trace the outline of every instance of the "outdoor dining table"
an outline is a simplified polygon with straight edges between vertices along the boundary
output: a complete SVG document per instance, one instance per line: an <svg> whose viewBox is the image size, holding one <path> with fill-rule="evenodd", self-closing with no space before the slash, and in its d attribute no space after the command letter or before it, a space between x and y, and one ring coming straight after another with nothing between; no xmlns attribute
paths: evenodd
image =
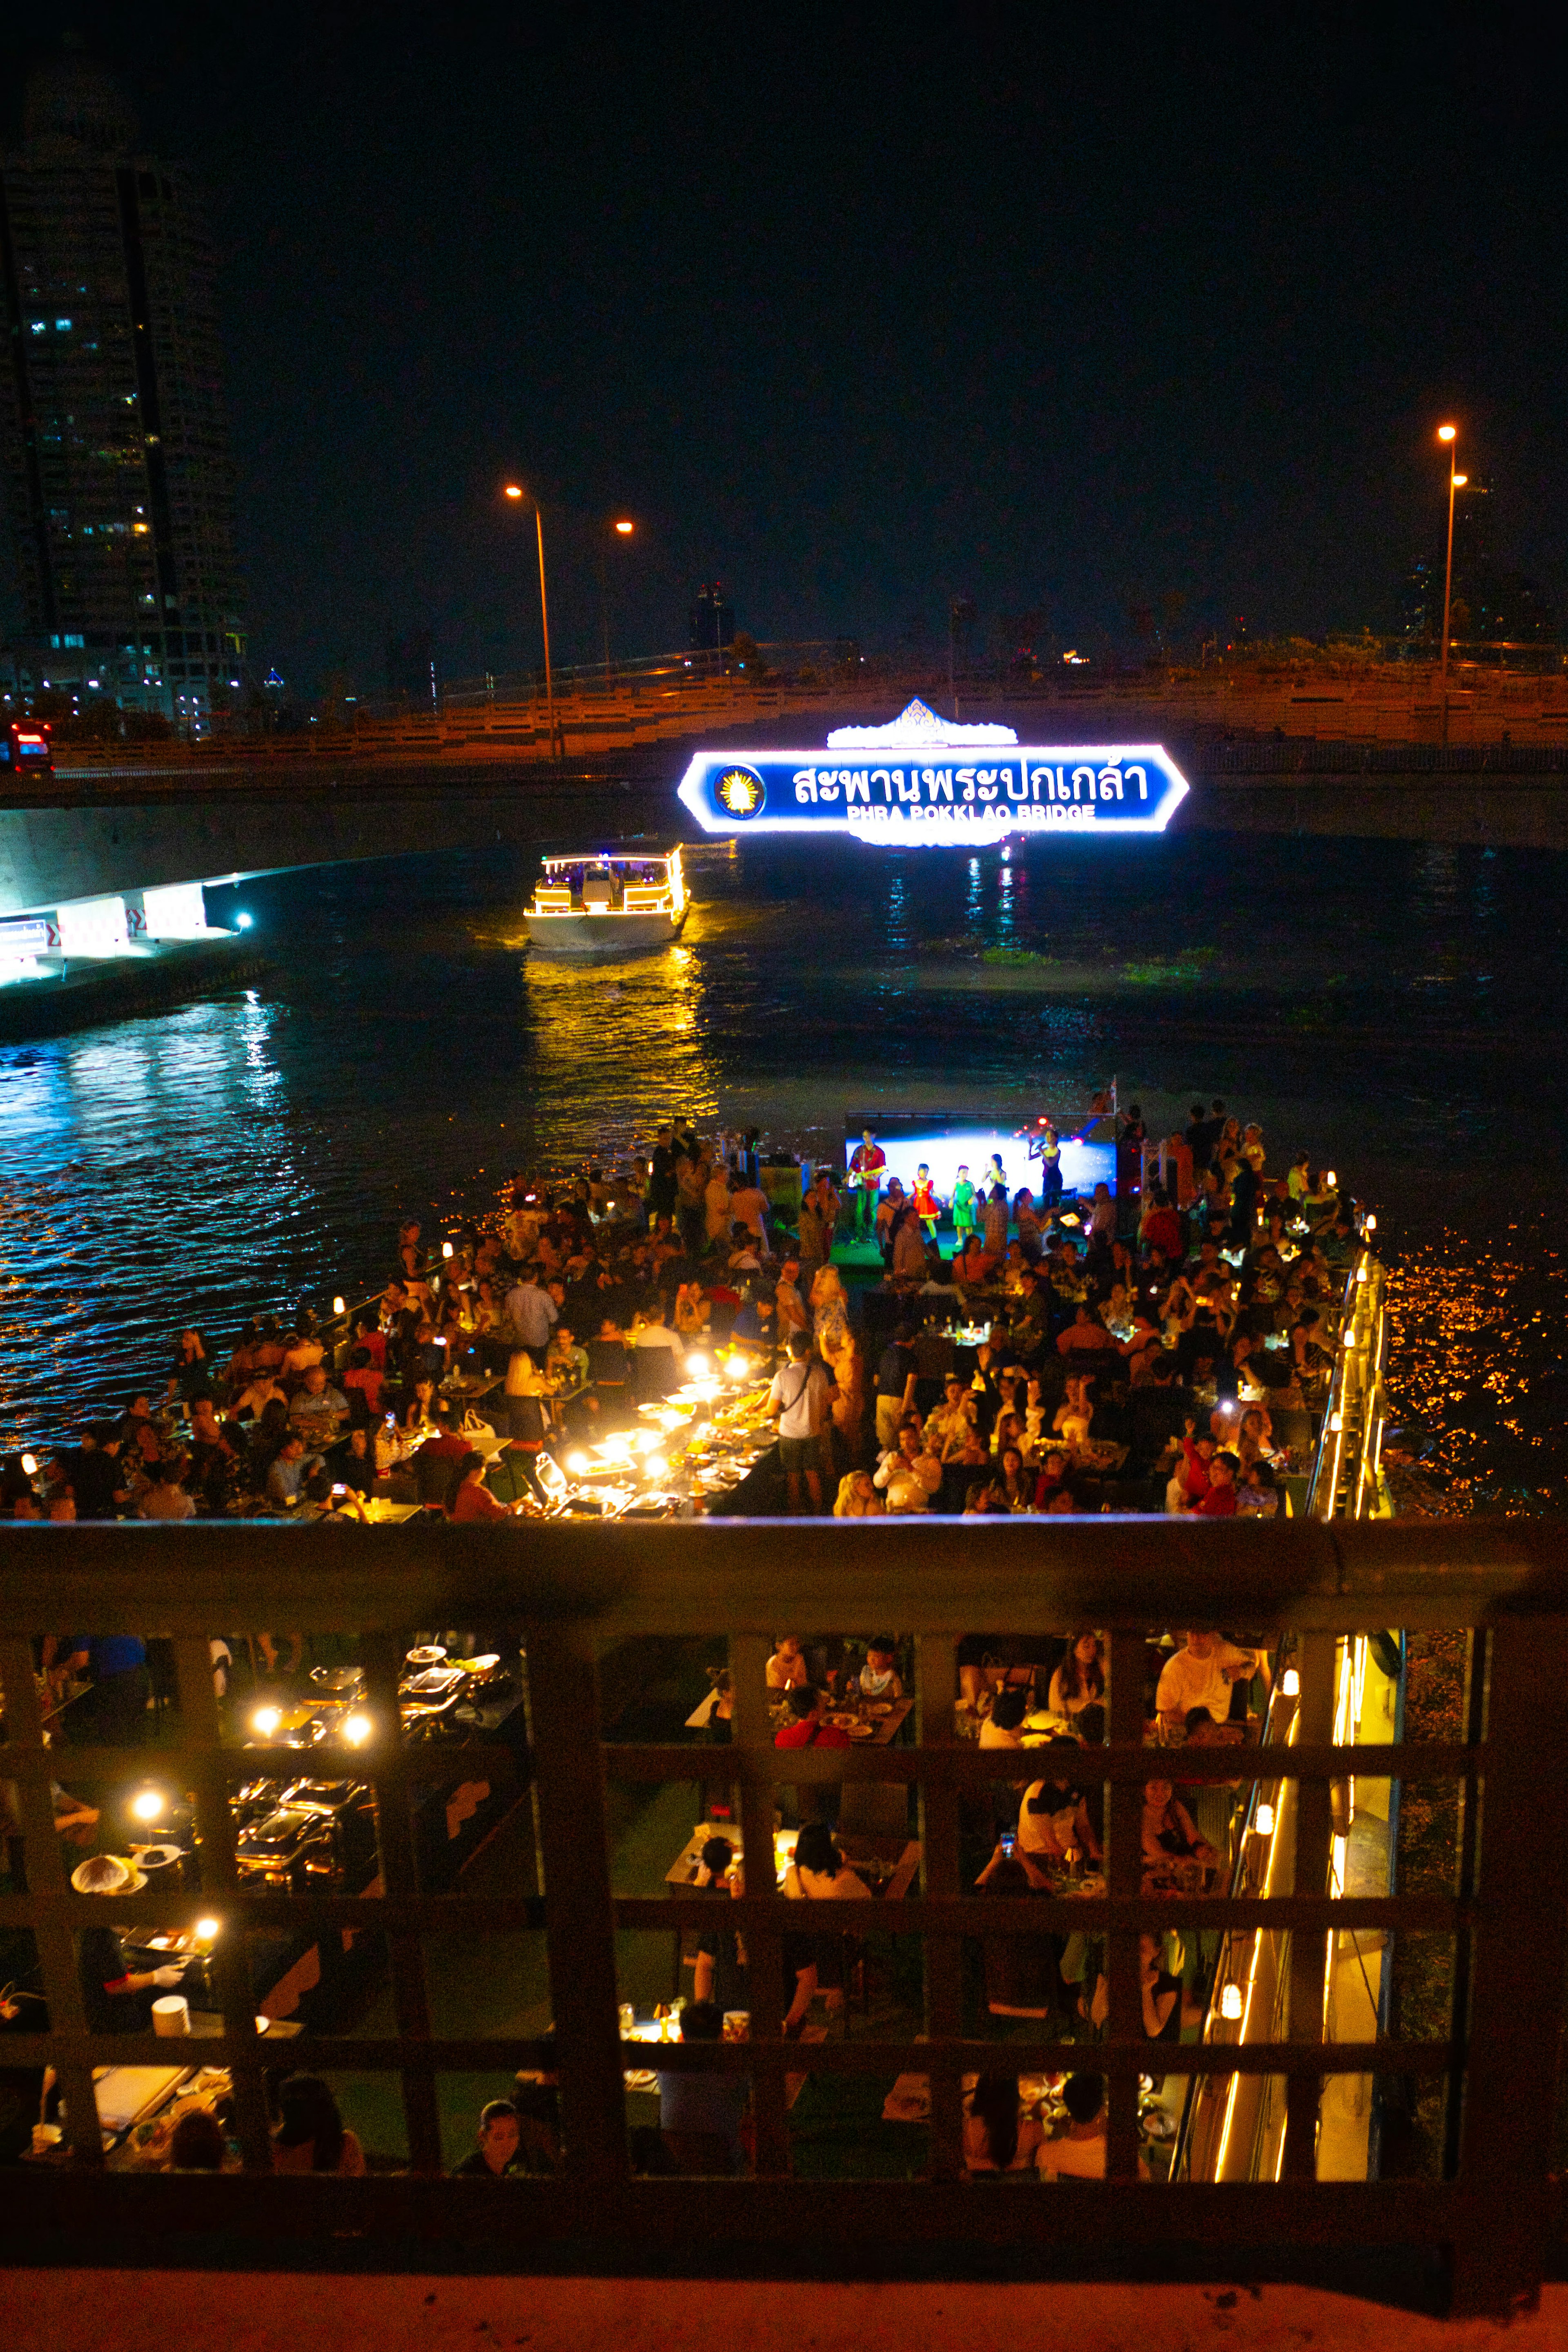
<svg viewBox="0 0 1568 2352"><path fill-rule="evenodd" d="M907 1895L920 1864L921 1847L918 1840L847 1831L838 1836L837 1843L848 1865L853 1870L861 1862L888 1874L882 1892L887 1900L899 1901ZM707 1821L697 1825L667 1871L664 1881L673 1892L681 1893L695 1884L704 1844L711 1838L723 1837L734 1849L737 1859L744 1856L739 1827L728 1821ZM792 1862L799 1831L779 1829L774 1835L775 1870L780 1880Z"/></svg>

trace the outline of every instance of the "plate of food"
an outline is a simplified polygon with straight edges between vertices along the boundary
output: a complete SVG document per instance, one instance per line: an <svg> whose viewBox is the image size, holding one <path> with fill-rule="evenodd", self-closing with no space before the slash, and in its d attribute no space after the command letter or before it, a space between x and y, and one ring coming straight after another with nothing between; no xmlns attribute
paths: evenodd
<svg viewBox="0 0 1568 2352"><path fill-rule="evenodd" d="M837 1728L846 1731L851 1731L858 1727L859 1718L852 1713L840 1712L830 1715L826 1719Z"/></svg>
<svg viewBox="0 0 1568 2352"><path fill-rule="evenodd" d="M844 1727L851 1739L868 1739L874 1737L876 1727L871 1723L851 1719Z"/></svg>

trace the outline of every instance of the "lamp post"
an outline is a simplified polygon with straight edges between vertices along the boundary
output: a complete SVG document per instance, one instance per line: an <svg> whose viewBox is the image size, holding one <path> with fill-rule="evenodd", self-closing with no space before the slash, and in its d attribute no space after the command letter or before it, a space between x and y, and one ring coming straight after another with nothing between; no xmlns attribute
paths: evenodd
<svg viewBox="0 0 1568 2352"><path fill-rule="evenodd" d="M549 632L545 558L542 533L542 513L536 499L534 503L538 541L541 613L547 697L547 720L552 757L559 756L553 703L553 684ZM507 482L505 486L505 496L509 501L523 502L527 495L520 485Z"/></svg>
<svg viewBox="0 0 1568 2352"><path fill-rule="evenodd" d="M605 678L608 684L611 669L610 635L606 562L606 536L601 533L599 544L599 564L601 606L601 619ZM631 520L617 520L612 526L613 533L623 541L632 538L635 526Z"/></svg>
<svg viewBox="0 0 1568 2352"><path fill-rule="evenodd" d="M1457 427L1450 423L1437 428L1437 439L1445 446L1449 466L1446 569L1440 656L1440 686L1442 696L1442 740L1446 745L1448 728L1448 689L1455 502L1456 490L1466 483L1468 477L1455 469L1454 461Z"/></svg>
<svg viewBox="0 0 1568 2352"><path fill-rule="evenodd" d="M1438 684L1448 692L1448 608L1453 601L1453 493L1468 478L1452 469L1456 441L1460 436L1458 425L1437 425L1437 437L1443 442L1448 460L1448 562L1443 569L1443 647L1438 664Z"/></svg>

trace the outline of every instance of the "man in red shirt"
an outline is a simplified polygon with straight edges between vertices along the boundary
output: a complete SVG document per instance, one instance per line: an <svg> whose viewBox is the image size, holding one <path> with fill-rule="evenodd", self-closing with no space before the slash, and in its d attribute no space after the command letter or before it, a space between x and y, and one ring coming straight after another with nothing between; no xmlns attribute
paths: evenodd
<svg viewBox="0 0 1568 2352"><path fill-rule="evenodd" d="M469 1440L453 1428L454 1409L444 1399L435 1406L439 1434L425 1440L414 1455L414 1473L420 1501L425 1510L446 1510L454 1496L458 1477L458 1466L472 1449Z"/></svg>
<svg viewBox="0 0 1568 2352"><path fill-rule="evenodd" d="M1057 1342L1059 1353L1064 1357L1098 1352L1115 1346L1115 1341L1104 1325L1098 1320L1086 1304L1081 1303L1075 1308L1074 1322L1059 1335Z"/></svg>
<svg viewBox="0 0 1568 2352"><path fill-rule="evenodd" d="M1145 1250L1158 1247L1164 1251L1168 1261L1174 1264L1181 1258L1183 1239L1181 1221L1176 1210L1171 1204L1168 1192L1157 1186L1153 1194L1154 1205L1143 1223L1140 1236Z"/></svg>
<svg viewBox="0 0 1568 2352"><path fill-rule="evenodd" d="M846 1748L852 1744L837 1726L822 1718L828 1695L804 1685L789 1690L787 1701L790 1718L776 1735L775 1744L778 1748ZM841 1783L810 1783L799 1786L794 1791L796 1815L800 1822L837 1820L841 1800Z"/></svg>
<svg viewBox="0 0 1568 2352"><path fill-rule="evenodd" d="M846 1734L835 1725L824 1719L822 1711L827 1703L827 1694L806 1685L797 1685L789 1690L786 1698L791 1719L776 1734L775 1744L779 1748L848 1748L852 1744Z"/></svg>
<svg viewBox="0 0 1568 2352"><path fill-rule="evenodd" d="M1197 1507L1197 1515L1218 1517L1237 1515L1238 1496L1235 1480L1237 1457L1226 1451L1215 1454L1208 1466L1209 1490Z"/></svg>
<svg viewBox="0 0 1568 2352"><path fill-rule="evenodd" d="M857 1233L863 1236L870 1232L873 1224L883 1173L887 1164L885 1153L874 1139L873 1130L868 1128L862 1131L862 1140L852 1155L849 1164L849 1181L855 1192L855 1223Z"/></svg>

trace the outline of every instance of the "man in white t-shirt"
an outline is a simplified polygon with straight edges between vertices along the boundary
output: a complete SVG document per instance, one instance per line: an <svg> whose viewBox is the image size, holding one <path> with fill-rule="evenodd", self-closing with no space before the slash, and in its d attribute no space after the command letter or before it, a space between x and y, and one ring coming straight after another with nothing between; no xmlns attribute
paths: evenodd
<svg viewBox="0 0 1568 2352"><path fill-rule="evenodd" d="M1237 1647L1212 1632L1186 1631L1184 1647L1166 1661L1157 1685L1156 1710L1170 1729L1183 1728L1189 1710L1205 1707L1218 1724L1228 1720L1233 1684L1251 1678L1258 1669L1260 1653Z"/></svg>
<svg viewBox="0 0 1568 2352"><path fill-rule="evenodd" d="M781 1464L787 1482L790 1512L800 1512L802 1479L814 1514L823 1509L821 1432L826 1414L829 1386L826 1370L805 1334L798 1331L790 1338L788 1362L772 1379L768 1407L779 1424Z"/></svg>

